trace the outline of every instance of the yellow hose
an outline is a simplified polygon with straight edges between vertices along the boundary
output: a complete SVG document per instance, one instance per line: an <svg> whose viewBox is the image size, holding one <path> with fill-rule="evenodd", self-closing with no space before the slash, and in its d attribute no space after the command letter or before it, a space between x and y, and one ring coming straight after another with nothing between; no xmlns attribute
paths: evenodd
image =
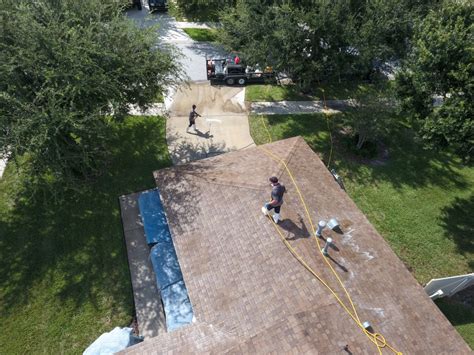
<svg viewBox="0 0 474 355"><path fill-rule="evenodd" d="M280 237L289 250L296 259L314 276L328 289L338 302L369 339L373 343L377 346L379 354L382 354L382 349L386 347L393 351L396 355L401 355L403 354L395 349L395 348L388 344L383 335L376 333L372 333L365 329L358 315L354 304L348 292L339 276L322 252L319 240L315 234L315 228L308 209L302 194L295 180L293 175L285 162L267 149L261 146L258 146L265 154L278 163L282 164L289 175L302 203L311 226L312 234L316 242L319 253L322 255L324 260L329 267L341 286L352 309L353 313L351 311L331 287L310 267L285 238L277 224L270 218L274 226ZM272 142L272 137L262 116L261 116L263 125L267 133L270 142Z"/></svg>

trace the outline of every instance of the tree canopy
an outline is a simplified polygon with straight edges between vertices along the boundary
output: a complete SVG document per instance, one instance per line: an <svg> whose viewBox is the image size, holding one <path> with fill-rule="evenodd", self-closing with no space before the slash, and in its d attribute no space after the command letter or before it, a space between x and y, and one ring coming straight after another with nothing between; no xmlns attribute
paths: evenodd
<svg viewBox="0 0 474 355"><path fill-rule="evenodd" d="M107 154L104 147L109 134L107 120L118 120L129 104L144 106L155 100L157 93L162 92L165 86L177 81L179 74L172 51L158 49L150 30L138 29L122 15L120 0L39 0L35 1L17 0L0 0L0 152L11 155L11 159L22 156L30 163L34 175L38 177L48 176L55 179L82 180L100 172Z"/></svg>
<svg viewBox="0 0 474 355"><path fill-rule="evenodd" d="M412 50L397 78L397 92L403 109L412 114L418 124L420 133L427 143L435 147L451 146L467 160L472 159L474 141L474 5L467 1L447 2L437 10L433 10L421 21L414 34Z"/></svg>
<svg viewBox="0 0 474 355"><path fill-rule="evenodd" d="M342 0L330 1L324 0L302 1L254 0L237 0L235 7L221 12L223 28L221 32L221 42L230 49L236 50L242 53L243 57L251 62L270 63L279 71L287 72L302 88L307 88L319 80L359 77L367 78L377 65L391 59L403 58L407 51L415 19L425 13L431 4L438 1L429 1L423 6L420 2L405 0L397 2L386 0L361 1L357 0L348 1Z"/></svg>
<svg viewBox="0 0 474 355"><path fill-rule="evenodd" d="M217 21L219 16L219 11L225 9L231 8L235 4L235 0L175 0L176 4L186 18L195 21Z"/></svg>

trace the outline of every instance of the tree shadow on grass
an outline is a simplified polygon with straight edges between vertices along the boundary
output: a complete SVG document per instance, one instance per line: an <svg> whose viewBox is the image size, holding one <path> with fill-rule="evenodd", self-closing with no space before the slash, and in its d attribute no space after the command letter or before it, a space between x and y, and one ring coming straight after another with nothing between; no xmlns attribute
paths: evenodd
<svg viewBox="0 0 474 355"><path fill-rule="evenodd" d="M19 193L8 197L16 201L14 207L0 216L1 252L0 264L1 314L6 315L15 310L16 305L28 304L31 290L40 283L49 289L42 291L44 296L53 297L79 308L86 303L91 303L94 307L101 308L104 298L110 300L112 309L129 310L131 315L132 299L130 281L119 211L118 196L122 194L154 187L152 171L170 165L170 161L164 137L164 122L157 118L127 118L123 124L111 127L113 138L109 148L111 155L110 165L104 175L92 184L79 188L75 192L65 191L61 201L51 202L44 198L37 198L42 193L47 197L47 189L33 191L28 185Z"/></svg>
<svg viewBox="0 0 474 355"><path fill-rule="evenodd" d="M349 148L339 144L344 138L340 133L343 128L339 114L326 117L322 114L308 114L306 115L278 115L268 116L268 123L275 139L282 139L301 135L326 164L331 159L331 166L343 170L350 179L359 184L376 184L382 182L388 182L396 188L407 186L419 188L428 185L442 186L447 188L452 187L460 189L468 187L468 182L458 173L457 168L463 167L448 153L424 149L422 145L416 138L412 131L401 125L396 126L391 130L391 134L385 139L389 152L387 163L383 165L371 165L360 162L353 158ZM328 128L328 123L331 130L334 143L331 151L331 141Z"/></svg>
<svg viewBox="0 0 474 355"><path fill-rule="evenodd" d="M444 208L441 212L441 220L440 224L444 231L446 237L453 240L456 243L459 253L464 254L469 254L474 253L474 221L473 217L474 207L474 194L473 194L466 198L456 198L452 204ZM474 262L471 261L470 265L472 268Z"/></svg>
<svg viewBox="0 0 474 355"><path fill-rule="evenodd" d="M389 152L388 163L383 166L373 166L367 168L370 173L370 182L385 181L389 182L396 188L401 188L404 186L408 186L417 188L429 185L441 186L447 188L451 187L459 189L467 188L468 184L465 179L456 169L462 167L460 163L456 163L455 158L448 153L440 151L429 150L424 148L421 142L417 140L413 132L405 128L398 128L393 131L391 136L386 138Z"/></svg>
<svg viewBox="0 0 474 355"><path fill-rule="evenodd" d="M454 326L468 324L474 324L474 310L468 306L451 300L450 298L443 298L435 301L440 309Z"/></svg>

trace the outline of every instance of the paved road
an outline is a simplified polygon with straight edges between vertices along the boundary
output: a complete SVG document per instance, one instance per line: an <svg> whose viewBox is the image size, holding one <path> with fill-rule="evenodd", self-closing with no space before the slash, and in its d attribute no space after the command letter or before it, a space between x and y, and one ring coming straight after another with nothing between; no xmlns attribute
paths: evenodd
<svg viewBox="0 0 474 355"><path fill-rule="evenodd" d="M182 29L184 27L191 27L204 28L209 27L205 24L201 24L177 22L174 18L165 13L158 13L148 14L147 5L140 11L133 9L128 11L127 16L134 21L141 27L146 27L157 26L156 32L158 45L172 44L180 50L183 55L180 59L181 64L190 81L202 81L207 80L205 66L205 56L212 57L225 55L226 52L221 48L215 45L209 43L193 41Z"/></svg>

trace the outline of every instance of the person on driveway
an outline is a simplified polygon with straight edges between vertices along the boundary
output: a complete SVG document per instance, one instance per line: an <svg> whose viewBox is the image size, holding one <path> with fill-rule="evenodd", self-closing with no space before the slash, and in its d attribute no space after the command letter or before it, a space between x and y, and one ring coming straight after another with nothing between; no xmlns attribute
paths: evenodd
<svg viewBox="0 0 474 355"><path fill-rule="evenodd" d="M283 195L286 191L285 186L280 184L278 178L274 176L269 178L272 187L271 196L271 201L267 203L262 207L262 211L264 215L268 215L270 210L274 209L275 213L274 212L273 219L276 224L280 221L280 210L283 203Z"/></svg>
<svg viewBox="0 0 474 355"><path fill-rule="evenodd" d="M196 112L196 105L192 105L192 110L189 114L189 125L186 131L188 134L189 132L189 128L193 127L193 130L196 131L195 121L196 117L201 117L201 115Z"/></svg>

